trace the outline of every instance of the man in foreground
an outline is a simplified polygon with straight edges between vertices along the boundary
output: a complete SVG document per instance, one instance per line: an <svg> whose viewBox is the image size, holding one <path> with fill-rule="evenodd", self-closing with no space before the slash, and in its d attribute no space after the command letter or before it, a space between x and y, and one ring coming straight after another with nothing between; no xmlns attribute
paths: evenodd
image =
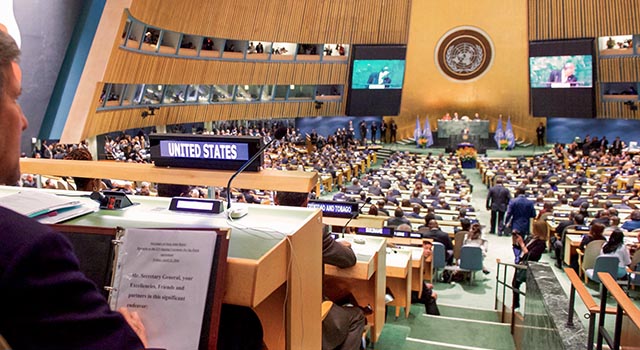
<svg viewBox="0 0 640 350"><path fill-rule="evenodd" d="M14 349L109 349L138 350L143 349L146 342L144 328L137 314L122 310L122 314L112 311L94 284L79 271L77 259L73 253L70 243L60 234L37 222L0 206L0 311L0 333ZM21 70L16 61L20 52L14 41L6 32L4 26L0 25L0 185L14 185L20 177L19 161L21 132L29 126L17 102L21 92Z"/></svg>

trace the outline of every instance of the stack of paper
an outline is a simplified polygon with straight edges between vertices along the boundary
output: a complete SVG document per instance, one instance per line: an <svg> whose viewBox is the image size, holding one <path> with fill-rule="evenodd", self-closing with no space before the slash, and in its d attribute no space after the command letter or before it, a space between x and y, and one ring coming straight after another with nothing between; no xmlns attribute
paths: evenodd
<svg viewBox="0 0 640 350"><path fill-rule="evenodd" d="M88 213L96 211L99 207L96 205L87 205L75 198L54 195L49 193L33 190L23 191L7 196L0 198L0 206L7 208L21 214L35 219L45 224L58 223Z"/></svg>

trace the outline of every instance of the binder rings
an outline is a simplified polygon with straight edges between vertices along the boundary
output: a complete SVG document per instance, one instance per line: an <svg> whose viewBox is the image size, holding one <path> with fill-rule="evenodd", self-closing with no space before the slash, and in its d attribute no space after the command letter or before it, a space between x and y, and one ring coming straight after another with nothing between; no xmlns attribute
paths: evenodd
<svg viewBox="0 0 640 350"><path fill-rule="evenodd" d="M112 309L126 307L139 313L147 331L149 347L171 350L215 349L217 344L220 310L223 296L228 246L228 229L158 229L106 228L64 225L51 225L69 238L80 261L80 268L107 296Z"/></svg>

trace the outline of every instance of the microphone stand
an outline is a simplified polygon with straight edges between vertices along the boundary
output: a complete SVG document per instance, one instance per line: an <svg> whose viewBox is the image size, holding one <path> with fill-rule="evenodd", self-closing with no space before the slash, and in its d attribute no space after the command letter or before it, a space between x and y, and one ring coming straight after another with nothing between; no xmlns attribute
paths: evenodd
<svg viewBox="0 0 640 350"><path fill-rule="evenodd" d="M231 205L231 184L234 178L242 172L260 156L262 156L263 152L274 142L286 136L286 128L280 128L274 133L274 137L270 141L257 151L255 155L253 156L246 162L233 174L229 180L226 188L227 192L227 210L229 210Z"/></svg>
<svg viewBox="0 0 640 350"><path fill-rule="evenodd" d="M371 197L367 197L365 200L355 213L352 214L352 215L345 224L342 230L341 234L341 238L344 238L344 236L346 229L348 225L354 218L358 216L363 207L367 204L371 202Z"/></svg>

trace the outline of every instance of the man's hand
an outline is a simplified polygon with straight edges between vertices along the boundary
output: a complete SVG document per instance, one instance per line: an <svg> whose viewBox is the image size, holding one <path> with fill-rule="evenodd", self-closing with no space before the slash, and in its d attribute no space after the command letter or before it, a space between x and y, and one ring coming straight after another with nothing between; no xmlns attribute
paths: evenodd
<svg viewBox="0 0 640 350"><path fill-rule="evenodd" d="M144 325L141 320L137 312L130 312L126 307L122 307L117 310L123 315L123 316L129 325L134 331L137 335L143 344L146 349L148 343L147 340L146 331Z"/></svg>

